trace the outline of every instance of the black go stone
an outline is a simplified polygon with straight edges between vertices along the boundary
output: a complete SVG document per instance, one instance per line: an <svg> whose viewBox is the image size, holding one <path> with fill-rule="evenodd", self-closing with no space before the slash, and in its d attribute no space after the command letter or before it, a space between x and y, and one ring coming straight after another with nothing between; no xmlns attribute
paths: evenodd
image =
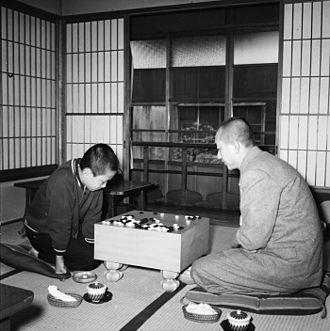
<svg viewBox="0 0 330 331"><path fill-rule="evenodd" d="M143 218L140 220L140 224L142 225L146 223L148 223L148 218Z"/></svg>

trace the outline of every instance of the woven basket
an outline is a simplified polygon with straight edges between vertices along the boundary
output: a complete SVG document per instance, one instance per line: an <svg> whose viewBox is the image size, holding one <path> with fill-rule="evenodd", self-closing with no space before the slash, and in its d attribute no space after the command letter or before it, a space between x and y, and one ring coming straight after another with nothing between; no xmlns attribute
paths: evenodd
<svg viewBox="0 0 330 331"><path fill-rule="evenodd" d="M47 297L49 304L57 307L70 308L74 308L78 307L81 303L83 298L81 297L83 296L73 293L65 293L75 298L76 300L77 301L69 302L68 302L57 299L50 294L47 295Z"/></svg>
<svg viewBox="0 0 330 331"><path fill-rule="evenodd" d="M191 313L186 310L187 305L183 305L182 308L184 316L186 319L191 320L197 322L202 322L209 323L216 322L218 321L220 317L222 312L221 309L220 309L216 307L212 307L216 312L216 314L208 315L201 314L197 314Z"/></svg>

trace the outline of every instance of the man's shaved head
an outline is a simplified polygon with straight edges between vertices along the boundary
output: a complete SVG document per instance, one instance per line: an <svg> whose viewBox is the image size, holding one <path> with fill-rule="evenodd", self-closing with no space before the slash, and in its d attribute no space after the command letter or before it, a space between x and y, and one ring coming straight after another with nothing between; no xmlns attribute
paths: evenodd
<svg viewBox="0 0 330 331"><path fill-rule="evenodd" d="M237 117L233 117L223 122L222 122L216 134L215 139L216 141L219 140L229 143L239 142L246 147L254 146L255 144L253 133L252 129L248 122L243 118Z"/></svg>

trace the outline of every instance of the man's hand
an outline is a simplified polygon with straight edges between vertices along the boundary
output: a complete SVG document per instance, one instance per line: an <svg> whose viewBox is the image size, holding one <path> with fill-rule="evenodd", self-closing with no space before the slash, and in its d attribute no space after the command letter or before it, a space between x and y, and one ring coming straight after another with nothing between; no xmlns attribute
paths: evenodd
<svg viewBox="0 0 330 331"><path fill-rule="evenodd" d="M64 263L64 259L63 256L56 255L56 256L55 273L58 274L65 274L67 273L67 269Z"/></svg>

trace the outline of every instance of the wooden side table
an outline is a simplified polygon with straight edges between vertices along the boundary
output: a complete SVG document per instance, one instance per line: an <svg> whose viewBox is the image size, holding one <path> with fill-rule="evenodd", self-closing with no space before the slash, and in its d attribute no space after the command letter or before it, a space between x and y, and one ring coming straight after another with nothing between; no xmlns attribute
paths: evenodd
<svg viewBox="0 0 330 331"><path fill-rule="evenodd" d="M35 294L31 291L20 288L7 285L3 284L0 284L0 328L2 331L6 331L11 329L11 316L16 313L28 307L32 302Z"/></svg>
<svg viewBox="0 0 330 331"><path fill-rule="evenodd" d="M14 183L14 186L17 187L23 188L27 191L25 193L26 199L25 209L24 216L25 216L27 212L29 207L31 204L35 194L40 186L46 179L47 178L43 179L42 179L27 181L18 182Z"/></svg>
<svg viewBox="0 0 330 331"><path fill-rule="evenodd" d="M144 210L146 202L145 199L145 192L149 190L157 187L156 183L133 181L123 181L115 185L104 189L104 212L106 218L110 218L118 214L117 211L118 203L128 196L132 201L134 196L138 198L138 205L136 208L140 210Z"/></svg>

